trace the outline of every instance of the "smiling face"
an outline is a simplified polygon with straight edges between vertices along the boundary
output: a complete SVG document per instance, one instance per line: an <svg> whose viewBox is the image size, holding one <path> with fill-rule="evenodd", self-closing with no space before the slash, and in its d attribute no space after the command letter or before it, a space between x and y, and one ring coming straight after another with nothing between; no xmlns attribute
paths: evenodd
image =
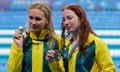
<svg viewBox="0 0 120 72"><path fill-rule="evenodd" d="M30 9L29 12L29 17L28 21L30 30L34 32L40 32L44 27L45 29L45 26L47 23L48 22L47 19L46 19L44 14L41 10L37 9Z"/></svg>
<svg viewBox="0 0 120 72"><path fill-rule="evenodd" d="M63 12L63 16L62 14L63 18L62 16L63 27L65 27L65 28L68 32L69 33L73 33L79 30L79 29L80 22L78 16L72 11L68 9L65 9Z"/></svg>

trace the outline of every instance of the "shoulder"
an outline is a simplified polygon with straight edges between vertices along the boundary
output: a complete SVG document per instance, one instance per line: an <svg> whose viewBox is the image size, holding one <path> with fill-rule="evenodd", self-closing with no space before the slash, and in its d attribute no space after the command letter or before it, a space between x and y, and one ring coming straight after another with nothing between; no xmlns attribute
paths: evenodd
<svg viewBox="0 0 120 72"><path fill-rule="evenodd" d="M105 51L108 50L108 47L104 40L97 36L93 34L90 34L88 38L88 43L87 41L88 44L94 41L95 45L95 51L97 52L105 50Z"/></svg>
<svg viewBox="0 0 120 72"><path fill-rule="evenodd" d="M59 34L53 33L53 35L54 39L58 41L61 40L62 40L62 38Z"/></svg>
<svg viewBox="0 0 120 72"><path fill-rule="evenodd" d="M97 36L93 34L89 34L88 41L89 42L95 41L96 46L98 46L106 44L104 40Z"/></svg>
<svg viewBox="0 0 120 72"><path fill-rule="evenodd" d="M97 47L103 47L107 46L107 45L104 40L96 36L95 38L95 42Z"/></svg>
<svg viewBox="0 0 120 72"><path fill-rule="evenodd" d="M93 37L95 44L95 50L96 56L100 56L101 54L108 55L109 55L109 49L107 45L107 43L104 43L106 42L102 39L98 37L93 35Z"/></svg>

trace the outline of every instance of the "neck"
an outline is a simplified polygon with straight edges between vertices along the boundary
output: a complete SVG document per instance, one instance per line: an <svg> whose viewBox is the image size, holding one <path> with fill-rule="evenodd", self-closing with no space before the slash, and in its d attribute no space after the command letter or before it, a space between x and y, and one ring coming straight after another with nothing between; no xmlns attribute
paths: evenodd
<svg viewBox="0 0 120 72"><path fill-rule="evenodd" d="M72 42L74 43L75 41L75 43L79 41L79 35L78 34L74 34L73 36L72 34L73 39Z"/></svg>
<svg viewBox="0 0 120 72"><path fill-rule="evenodd" d="M77 31L72 33L73 41L79 40L79 32Z"/></svg>
<svg viewBox="0 0 120 72"><path fill-rule="evenodd" d="M73 47L79 42L79 35L76 34L72 36L72 40L71 43Z"/></svg>
<svg viewBox="0 0 120 72"><path fill-rule="evenodd" d="M40 31L35 33L38 38L40 34Z"/></svg>

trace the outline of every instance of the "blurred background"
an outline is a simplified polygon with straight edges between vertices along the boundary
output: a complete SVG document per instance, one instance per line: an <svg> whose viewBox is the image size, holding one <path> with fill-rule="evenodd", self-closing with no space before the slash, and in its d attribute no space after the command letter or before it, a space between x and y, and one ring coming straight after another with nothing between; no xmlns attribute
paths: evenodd
<svg viewBox="0 0 120 72"><path fill-rule="evenodd" d="M65 6L63 5L70 4L80 4L85 10L88 17L88 19L91 25L94 30L98 35L100 37L106 42L110 50L111 55L114 62L116 66L117 72L120 72L120 0L0 0L0 72L7 72L7 63L10 50L10 46L11 46L12 39L15 29L17 29L20 25L27 27L27 10L29 6L33 3L37 1L48 2L50 6L52 9L52 14L55 31L59 34L60 34L61 24L61 9Z"/></svg>

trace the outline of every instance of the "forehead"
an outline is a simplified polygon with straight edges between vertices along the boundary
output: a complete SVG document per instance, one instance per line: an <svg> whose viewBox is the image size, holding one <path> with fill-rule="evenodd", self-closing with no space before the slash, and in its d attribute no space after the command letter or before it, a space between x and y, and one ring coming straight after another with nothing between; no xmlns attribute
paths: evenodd
<svg viewBox="0 0 120 72"><path fill-rule="evenodd" d="M38 9L30 9L29 11L29 15L40 16L44 16L44 12Z"/></svg>
<svg viewBox="0 0 120 72"><path fill-rule="evenodd" d="M62 12L63 16L70 15L77 15L71 10L66 9Z"/></svg>

